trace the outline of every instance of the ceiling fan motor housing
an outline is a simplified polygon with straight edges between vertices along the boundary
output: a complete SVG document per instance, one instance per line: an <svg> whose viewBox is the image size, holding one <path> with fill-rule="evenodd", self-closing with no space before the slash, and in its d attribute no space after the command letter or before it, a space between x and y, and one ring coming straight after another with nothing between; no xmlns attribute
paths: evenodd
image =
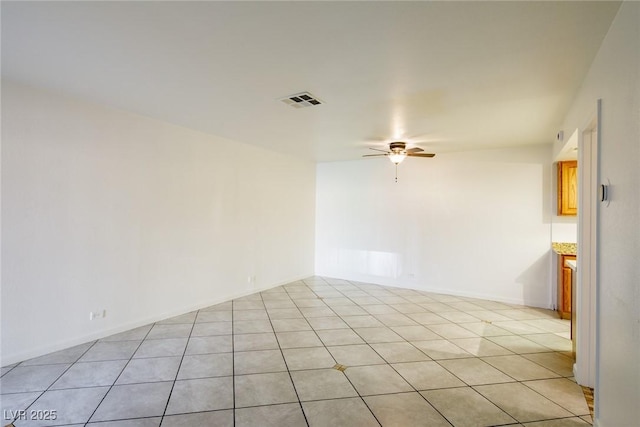
<svg viewBox="0 0 640 427"><path fill-rule="evenodd" d="M403 142L391 142L389 145L391 151L394 152L401 152L405 150L406 144Z"/></svg>

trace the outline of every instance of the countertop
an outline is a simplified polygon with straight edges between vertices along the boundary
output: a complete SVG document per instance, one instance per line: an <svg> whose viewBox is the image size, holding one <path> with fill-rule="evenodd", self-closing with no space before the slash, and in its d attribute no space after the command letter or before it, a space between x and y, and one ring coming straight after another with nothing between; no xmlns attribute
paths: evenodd
<svg viewBox="0 0 640 427"><path fill-rule="evenodd" d="M556 242L552 242L552 248L557 254L564 255L577 255L577 244L575 243Z"/></svg>

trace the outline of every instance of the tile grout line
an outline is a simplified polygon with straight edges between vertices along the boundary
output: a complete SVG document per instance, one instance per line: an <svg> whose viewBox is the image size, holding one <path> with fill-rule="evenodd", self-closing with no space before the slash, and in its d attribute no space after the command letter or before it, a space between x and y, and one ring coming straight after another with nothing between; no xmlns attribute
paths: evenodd
<svg viewBox="0 0 640 427"><path fill-rule="evenodd" d="M548 421L553 420L573 418L580 417L580 415L574 415L572 412L561 406L547 397L527 387L527 389L531 390L535 392L550 402L560 407L568 412L573 415L567 417L563 417L545 418L523 421L518 420L515 416L507 412L500 406L494 402L490 398L479 391L475 389L482 385L470 386L475 392L479 394L488 401L516 420L520 423L527 423ZM518 381L521 384L526 387L525 385Z"/></svg>
<svg viewBox="0 0 640 427"><path fill-rule="evenodd" d="M52 386L77 363L79 359L83 357L90 349L94 347L99 340L95 340L76 360L75 362L71 362L69 366L57 377L55 379L47 388L38 395L39 396L25 408L25 411L29 410L45 393L49 391ZM23 362L19 362L10 370L12 370L23 364ZM10 425L18 420L16 415L12 421L11 419ZM22 367L35 366L47 366L45 365L27 365Z"/></svg>
<svg viewBox="0 0 640 427"><path fill-rule="evenodd" d="M231 335L232 357L231 355L232 363L232 395L233 417L233 427L237 426L236 425L236 414L235 381L235 333L234 310L234 300L231 300Z"/></svg>
<svg viewBox="0 0 640 427"><path fill-rule="evenodd" d="M453 426L453 423L424 397L408 380L397 371L393 365L389 362L378 352L363 338L354 330L353 332L357 334L374 351L380 357L385 361L387 365L407 383L414 391L416 393L433 409L445 420ZM399 336L423 354L431 361L436 361L427 355L403 337L398 334ZM392 328L388 327L390 330ZM463 383L465 382L461 380Z"/></svg>
<svg viewBox="0 0 640 427"><path fill-rule="evenodd" d="M540 360L532 359L524 356L539 354L547 354L563 358L567 357L565 352L555 349L564 346L563 342L558 341L559 344L554 347L548 347L548 345L554 345L551 335L556 335L563 340L567 339L553 332L539 327L540 332L533 332L529 330L515 332L504 329L511 335L504 335L509 336L518 337L529 341L547 350L541 352L539 351L521 353L508 349L490 339L492 337L486 337L464 327L464 322L456 322L443 317L447 324L451 324L459 326L473 333L479 339L488 341L499 347L503 348L511 353L506 355L496 355L482 356L469 353L469 356L461 359L475 359L480 360L499 372L514 380L513 382L501 383L487 383L471 385L462 380L453 372L440 363L445 360L460 360L460 358L444 359L433 359L421 349L417 347L409 340L391 328L393 328L377 318L378 314L382 316L388 314L383 312L375 315L353 300L364 296L359 297L352 295L360 291L368 297L375 298L380 304L392 309L395 313L387 313L393 315L399 315L407 317L416 323L416 326L421 326L432 332L437 336L446 341L466 351L465 349L459 346L451 339L446 338L431 330L428 326L417 321L408 315L413 313L406 313L392 305L405 304L401 302L394 302L390 303L384 301L395 301L391 298L401 298L405 300L407 304L414 304L411 300L411 295L407 296L406 292L398 293L394 292L395 288L380 285L352 282L344 280L341 284L331 284L327 279L316 276L307 282L303 280L290 283L299 286L304 287L305 291L309 291L322 301L325 298L334 298L334 296L326 297L321 297L320 295L334 292L342 296L335 296L335 298L344 298L349 301L356 307L366 312L366 315L372 317L382 324L384 328L393 332L403 339L398 343L402 342L407 343L421 353L426 355L427 359L435 363L453 376L461 380L465 386L457 387L447 387L435 389L440 390L455 388L468 388L477 393L493 405L497 407L506 414L510 415L484 395L476 390L479 386L486 386L500 384L514 384L519 383L525 386L526 389L532 391L541 397L551 402L571 414L573 412L567 409L564 405L555 401L527 385L529 382L544 380L557 380L568 379L576 383L571 379L573 375L564 375L555 368L545 366L545 364L551 366L556 366L555 359L550 360L542 358ZM519 356L519 358L548 371L556 376L539 378L535 378L530 380L517 380L501 369L487 362L485 359L507 356ZM292 288L287 290L286 285L281 285L283 293L287 295L288 300L292 302L296 309L311 329L323 347L335 362L336 360L318 333L321 329L316 330L311 324L309 320L318 317L334 317L329 314L322 316L314 316L314 308L326 307L337 318L346 323L342 316L349 316L348 311L340 310L335 312L334 308L340 305L331 306L324 302L321 306L313 305L305 307L301 307L297 305L296 301L303 299L309 299L298 295L290 296L298 289ZM277 336L269 310L266 306L267 301L263 297L262 292L258 292L259 297L274 334L281 355L284 361L285 367L288 373L306 422L309 423L308 421L294 382L292 378L292 373L284 356L284 351ZM161 322L155 322L138 345L129 359L109 359L112 360L127 360L127 361L114 382L113 382L92 413L87 423L91 420L106 397L116 385L116 383L126 369L134 359L136 353L144 342L149 341L148 337L152 329ZM392 363L389 362L372 346L379 343L370 343L366 340L351 326L347 324L348 329L344 328L345 331L349 330L357 336L376 354L381 357L384 364L391 367L395 373L407 383L411 388L425 399L435 411L442 415L419 391L396 370ZM195 327L198 314L201 310L196 311L196 318L191 324L191 329L177 370L161 420L166 416L166 412L183 362L186 356L187 348ZM235 317L233 301L231 299L231 320L232 324L231 337L232 372L233 390L233 406L235 409L235 355L236 351L235 344L235 330L234 323ZM72 368L77 364L86 363L78 361L101 340L95 340L83 353L76 361L71 363L27 408L31 407L41 398L43 394L50 390L53 385ZM460 309L451 304L468 302L469 304L473 304L472 299L462 298L458 300L447 299L443 301L434 298L433 303L451 307L450 313L457 312L467 314L468 307ZM538 320L553 320L544 315L547 312L540 312L540 316L526 319L513 319L508 322L514 322L512 327L517 329L517 322L523 323L523 328L527 325L537 329L537 325L529 323ZM510 310L526 310L527 306L507 306L510 308L492 309L486 308L479 305L480 309L495 312ZM528 338L533 335L550 335L549 340L544 339L546 346ZM343 373L357 394L377 420L377 418L362 396L355 388L347 376ZM427 311L424 312L433 314L441 317L438 312L434 312L416 302L415 304ZM89 387L74 387L59 389L62 390L105 387L96 385ZM24 362L19 362L11 367L5 374L20 366ZM416 291L418 295L430 298L428 293ZM406 393L407 392L400 392L396 393L381 393L375 395L390 395ZM201 354L221 354L220 352L207 350L207 352ZM316 293L313 287L321 287L324 292ZM300 308L309 308L309 318ZM150 381L146 383L142 382L133 383L136 384L144 384L153 383L157 381ZM383 291L394 295L381 296ZM338 344L334 347L352 345L352 344ZM289 317L285 317L277 320L291 320ZM342 398L336 398L334 399L316 399L319 400L337 400ZM528 315L536 315L535 311L530 311ZM195 411L188 413L210 412L208 411ZM572 417L559 417L554 419L574 418ZM312 368L307 370L317 370L325 368ZM270 404L268 405L256 405L259 406L272 406L277 404ZM152 356L147 358L136 358L142 360L155 357ZM138 417L130 419L143 418L153 418L151 417ZM291 347L294 348L311 348L309 347ZM540 420L548 420L551 418L543 418ZM411 362L398 362L396 363L412 363ZM361 365L364 366L378 366L376 365ZM581 415L576 414L575 417L581 417ZM229 354L228 352L222 352L222 354ZM560 359L557 363L563 363ZM55 364L43 364L46 366ZM202 378L210 378L210 375ZM234 426L236 420L234 414ZM382 341L381 345L386 344ZM518 313L514 311L514 315Z"/></svg>
<svg viewBox="0 0 640 427"><path fill-rule="evenodd" d="M445 420L450 424L453 425L450 421L421 394L419 390L412 385L405 377L396 370L392 363L387 361L371 344L354 329L353 328L353 332L357 334L369 347L373 351L384 361L386 362L386 365L393 369L393 371L401 377L413 390L416 393L433 409ZM363 310L367 311L370 315L380 322L387 328L395 333L403 339L405 343L409 344L414 348L427 357L429 361L437 362L420 349L418 348L405 338L396 332L392 330L390 326L387 325L379 319L373 314L369 312L363 308ZM443 339L446 339L428 328L426 328L435 334ZM411 393L411 390L406 392L399 392L394 394ZM407 317L405 313L400 313L397 309L398 313L403 315ZM426 326L418 323L420 322L415 322L420 326ZM357 306L362 308L363 307L356 303ZM427 312L432 313L426 307ZM387 306L389 304L383 303ZM410 361L405 363L411 363ZM397 342L402 342L401 340ZM379 344L384 344L383 342ZM372 364L368 366L373 366ZM379 366L384 366L383 364ZM365 293L367 292L363 290ZM411 302L407 300L409 303Z"/></svg>
<svg viewBox="0 0 640 427"><path fill-rule="evenodd" d="M111 391L115 387L116 383L133 358L135 354L139 349L144 341L151 331L156 324L155 322L149 329L136 348L132 353L131 356L111 385L89 417L85 423L86 426L91 420L91 419L95 414L98 409L104 401L106 397Z"/></svg>
<svg viewBox="0 0 640 427"><path fill-rule="evenodd" d="M452 372L451 372L439 363L437 362L439 361L431 358L427 355L427 357L431 360L435 362L444 369L448 372L449 372L457 378L464 384L466 384L466 386L475 390L472 386L468 384ZM333 286L331 286L343 295L350 300L357 306L361 308L363 307L351 298L349 297L343 292L337 289ZM511 415L503 410L503 409L496 405L488 399L486 399L500 409L502 412L508 415L513 419L516 420L516 418L511 416ZM363 339L368 346L375 352L382 357L382 359L386 361L376 350L372 347L370 343ZM395 369L391 364L392 363L387 363L387 365L391 366L398 375L406 381L406 379L398 372ZM469 359L476 359L483 360L478 356L474 355L470 353ZM487 364L490 366L507 376L507 377L512 378L511 376L503 372L499 369L492 366L493 365ZM427 399L422 396L407 380L407 382L418 394L430 404ZM352 283L351 284L357 287L364 292L375 298L377 298L376 297L368 293L367 291ZM441 337L445 340L455 345L450 339L443 337ZM453 310L456 311L464 313L462 310L456 309L452 306L449 306L455 309ZM369 312L368 311L369 315L370 315L380 321L375 315ZM401 336L404 340L410 344L415 348L412 343L407 340L403 337ZM354 333L355 332L361 338L363 337L354 330L354 329L350 327ZM382 322L386 328L387 328L392 330L390 326L388 326ZM340 317L342 316L337 313L336 313L339 318L343 321L345 320ZM508 332L517 336L520 336L520 334L514 334L513 332L507 331ZM389 306L389 304L387 304L382 301L381 300L382 304ZM428 311L426 312L434 313L427 309L428 308L423 307ZM458 325L458 323L449 321L450 323ZM482 339L485 337L478 335L478 338ZM519 355L521 354L512 352L514 356L515 355ZM455 360L456 358L452 359L441 359L444 360ZM514 378L514 382L521 382ZM434 407L435 410L442 415L438 410ZM423 353L421 349L416 349ZM551 371L553 370L548 370L556 374L558 373ZM398 313L402 314L406 316L406 314L404 313ZM503 347L498 344L495 344L501 347ZM546 369L549 369L542 366L540 366ZM486 398L484 395L480 394L482 396ZM473 331L469 331L471 332L475 334ZM551 352L554 349L550 349ZM444 303L442 304L449 305L445 303ZM425 325L420 324L424 327ZM507 349L506 349L504 350L511 351ZM515 320L513 321L519 321L517 320L513 319ZM428 327L426 328L430 330ZM530 361L534 363L536 362ZM496 384L500 384L502 383L498 383ZM486 385L488 384L484 384L482 385ZM366 309L363 310L367 311ZM492 342L494 341L489 340ZM368 366L367 365L364 365L364 366ZM433 405L429 405L432 406L433 408ZM436 333L433 331L432 331L432 332ZM438 335L437 332L436 335ZM368 365L369 366L371 366L372 365ZM549 399L548 399L548 400L552 401ZM449 319L444 319L447 320ZM545 347L547 346L542 346ZM511 383L513 382L508 382Z"/></svg>
<svg viewBox="0 0 640 427"><path fill-rule="evenodd" d="M474 387L466 382L461 378L459 377L454 373L449 370L444 366L439 363L438 360L433 359L427 355L426 355L430 360L435 362L436 363L441 367L454 376L459 379L462 383L471 388L497 407L498 408L503 412L518 422L516 418L504 410L504 409L497 405L485 396L477 391ZM413 388L415 392L416 392L435 410L442 416L449 421L449 419L447 418L424 397L410 382L406 380L406 379L401 373L397 371L393 365L387 361L387 365L391 367L407 384ZM487 365L491 366L510 378L511 378L515 381L511 382L503 383L494 383L497 384L510 384L514 382L519 383L521 382L517 380L506 373L503 372L499 369L485 362ZM386 359L372 347L370 343L366 342L366 339L365 341L374 352L379 355L382 359L386 361ZM480 357L472 354L469 355L471 356L464 359L477 359L482 360ZM451 342L451 340L447 338L443 337L442 338L449 342ZM443 360L456 360L459 358L454 358L452 359L440 359ZM407 342L413 346L415 348L412 343L405 339L405 342ZM385 328L386 327L391 330L391 327L390 327L385 324ZM360 334L356 333L358 332L354 330L354 332L360 336ZM494 385L492 384L481 384L484 385ZM453 324L457 324L456 322L452 322ZM556 403L548 399L546 399L554 403ZM375 317L377 316L373 315L371 316ZM483 337L479 336L477 337L481 338ZM419 351L423 352L418 348ZM404 339L405 338L401 336L401 338L403 338ZM455 345L456 344L452 342L452 344L454 344ZM514 355L518 355L520 354L516 354ZM444 303L447 305L449 304ZM571 414L571 411L567 411L570 412ZM359 306L357 303L356 304ZM456 310L459 311L461 310ZM562 408L565 409L567 408Z"/></svg>
<svg viewBox="0 0 640 427"><path fill-rule="evenodd" d="M293 380L291 372L288 367L288 365L283 353L281 345L275 330L270 316L268 311L263 297L262 292L259 292L260 300L265 307L265 311L270 324L277 342L279 351L285 365L289 379L295 392L298 403L306 424L309 427L309 422L306 414L302 405L298 391ZM289 295L287 289L283 287L284 290L288 297Z"/></svg>
<svg viewBox="0 0 640 427"><path fill-rule="evenodd" d="M192 334L196 324L197 318L201 310L197 310L195 316L191 325L191 328L187 337L187 341L179 364L173 381L171 387L163 413L161 416L161 420L160 425L164 422L164 419L175 387L186 353Z"/></svg>
<svg viewBox="0 0 640 427"><path fill-rule="evenodd" d="M349 383L360 399L367 408L378 424L382 427L382 424L369 405L355 386L351 380L343 370L341 373L346 379ZM337 359L333 355L329 350L324 342L317 333L317 329L316 331L312 326L312 329L320 341L327 352L329 353L336 363L338 363ZM335 287L326 283L340 293L343 293L334 288ZM344 323L344 320L336 313L337 317L341 319ZM326 398L321 400L327 400ZM315 294L315 292L311 291ZM354 333L354 331L350 328Z"/></svg>
<svg viewBox="0 0 640 427"><path fill-rule="evenodd" d="M427 354L427 356L431 360L435 362L444 369L448 372L449 372L457 378L464 384L468 387L472 388L473 386L470 385L458 377L452 372L447 369L443 366L437 360L430 358ZM461 310L447 304L446 303L438 302L453 308L454 310L451 311L455 311L460 312L464 313L465 312ZM476 355L470 354L471 355L467 358L470 359L477 359L482 360L481 357ZM488 365L490 366L507 376L507 377L512 378L511 376L506 373L503 372L499 369L489 364ZM394 368L391 363L386 363L390 366L391 366L397 374L406 381L406 379L398 372ZM411 384L407 381L407 382L418 394L430 404L421 394ZM359 307L362 308L358 303L351 298L341 292L344 295L353 302ZM382 359L386 361L370 344L365 340L364 340L372 349L377 354L379 354L382 358ZM501 411L508 415L513 419L516 420L516 419L506 412L503 409L496 405L496 407L500 408ZM444 337L441 337L445 340L452 343L452 344L457 345L449 339ZM458 324L460 323L451 321L448 319L444 318L444 319L449 321L452 324L460 325ZM424 307L428 312L438 315L437 313L430 311L428 308ZM357 287L365 292L371 296L374 296L370 294L365 290L355 285ZM368 312L371 316L377 319L376 315L369 312ZM407 340L403 337L400 338L404 338L403 339L414 347L412 343ZM385 327L392 330L390 326L387 325L382 322L383 323ZM519 336L521 335L519 334L515 334L511 331L507 331L514 335ZM482 336L478 334L478 338L482 339L486 339ZM353 332L355 332L358 336L363 337L359 334L352 328ZM512 352L512 355L519 355L521 354L517 353ZM514 382L521 382L514 378L513 377ZM444 360L456 360L455 358L453 359L441 359ZM389 304L387 304L382 301L381 302L386 305L389 306ZM438 410L434 407L435 410L442 415ZM557 373L551 370L549 370L555 374L557 374ZM338 317L340 317L344 322L344 318L343 320L339 314ZM419 348L417 349L423 353L424 353ZM404 313L398 313L402 314L406 316L406 314ZM493 343L501 347L499 344ZM542 366L543 368L547 369L549 369L543 366ZM495 405L494 403L487 399L490 402ZM475 334L475 332L471 331L469 332L471 332ZM424 327L425 325L419 324ZM485 397L486 398L485 396L481 394L481 396ZM479 319L480 322L483 319ZM515 319L514 319L514 321L519 321ZM431 329L427 327L427 329L431 330ZM550 349L551 352L554 349ZM504 350L511 351L507 349L506 349ZM492 342L494 341L488 340ZM543 345L543 347L547 347L545 346ZM536 362L530 361L534 363ZM484 384L482 385L486 385L488 384ZM433 405L429 405L432 406L433 408ZM367 311L366 308L365 311ZM380 319L377 320L380 321ZM436 335L438 335L437 332ZM501 383L496 383L499 384ZM518 422L517 420L516 423Z"/></svg>
<svg viewBox="0 0 640 427"><path fill-rule="evenodd" d="M452 372L444 366L437 362L439 360L431 359L435 362L445 370L453 375L457 378L464 384L466 384L466 387L472 388L476 393L478 393L487 400L513 419L518 423L521 423L516 417L512 415L500 406L498 405L486 396L475 389L478 386L492 385L501 384L508 384L519 383L531 390L535 392L550 402L560 407L570 413L572 414L574 413L552 400L543 395L535 390L532 389L524 384L524 381L520 381L514 378L510 375L498 368L486 362L487 364L515 381L511 382L482 384L471 385L467 383L461 378L457 376L454 372ZM390 362L389 364L407 383L413 387L413 385L409 383L403 375L396 371ZM535 379L537 380L556 379L560 379L565 377L552 377L548 378ZM557 373L533 361L529 361L534 363L543 368L546 369L555 374ZM469 358L478 359L484 361L480 356L473 355ZM526 360L530 360L523 357L521 353L514 353L511 355L519 356ZM417 392L429 403L427 399L416 389L416 393ZM441 359L444 360L458 360L455 358L453 359ZM451 340L443 337L447 341L451 342ZM434 409L439 413L441 412L434 407ZM555 353L559 353L551 349L549 349ZM579 417L581 415L575 414L576 417ZM517 336L522 336L519 334L514 334ZM533 420L536 421L541 421L546 419L540 420ZM502 357L500 356L492 356L495 357ZM478 337L483 338L482 335ZM484 356L487 357L493 357L491 356ZM451 323L459 324L455 322ZM373 348L374 352L376 350ZM528 354L527 352L523 354ZM570 416L566 418L571 418ZM441 414L443 416L445 415Z"/></svg>
<svg viewBox="0 0 640 427"><path fill-rule="evenodd" d="M580 417L585 415L589 415L589 413L585 414L576 414L572 411L566 407L562 405L562 404L552 400L538 391L528 386L525 382L539 381L558 380L567 379L565 378L549 378L545 379L535 380L530 380L519 382L524 386L535 393L548 400L554 404L572 414L576 417ZM589 408L587 404L587 411L589 411ZM581 386L576 383L579 388ZM567 418L565 417L559 417L562 418ZM535 421L540 421L539 419ZM586 398L585 403L586 405Z"/></svg>
<svg viewBox="0 0 640 427"><path fill-rule="evenodd" d="M375 314L372 314L351 298L347 296L342 292L338 291L344 295L360 308L367 312L370 316L374 318L379 322L386 328L390 330L399 336L407 343L433 361L438 362L432 358L427 354L408 340L393 330L391 326L389 326L379 319L377 318ZM412 319L404 313L399 312L399 311L392 307L397 313L406 316L404 317L409 317L412 321L416 322L416 326L420 326L424 327L442 339L450 342L450 340L442 336L429 328L425 325L419 323ZM359 333L355 329L349 325L350 329L357 335L377 354L386 362L386 359L374 349L368 341ZM352 285L357 287L364 292L367 293L367 291L361 288L352 282L348 282ZM407 301L408 304L412 302L401 296L399 296ZM437 313L432 312L425 308L428 313L432 313L437 315ZM338 316L341 320L346 323L342 317L339 314ZM390 305L380 301L384 305L390 306ZM392 365L388 361L387 364ZM379 343L384 345L384 342ZM450 322L454 324L456 322ZM364 327L359 329L365 329ZM461 348L464 352L465 350ZM392 293L394 292L388 291ZM469 332L473 333L472 331Z"/></svg>

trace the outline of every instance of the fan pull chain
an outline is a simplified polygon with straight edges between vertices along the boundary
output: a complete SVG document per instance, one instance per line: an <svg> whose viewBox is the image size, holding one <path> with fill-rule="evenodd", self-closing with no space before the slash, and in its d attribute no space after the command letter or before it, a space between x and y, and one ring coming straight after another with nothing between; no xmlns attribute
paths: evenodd
<svg viewBox="0 0 640 427"><path fill-rule="evenodd" d="M396 162L395 167L395 183L397 183L398 182L397 171L398 164Z"/></svg>

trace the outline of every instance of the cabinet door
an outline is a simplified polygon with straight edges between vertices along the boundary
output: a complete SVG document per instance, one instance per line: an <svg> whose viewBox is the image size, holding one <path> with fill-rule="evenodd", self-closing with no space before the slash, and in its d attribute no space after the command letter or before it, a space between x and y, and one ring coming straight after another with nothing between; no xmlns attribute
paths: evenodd
<svg viewBox="0 0 640 427"><path fill-rule="evenodd" d="M571 293L572 285L572 274L573 272L571 268L564 266L563 265L562 284L563 291L562 308L563 313L571 313L572 309L572 297Z"/></svg>
<svg viewBox="0 0 640 427"><path fill-rule="evenodd" d="M557 292L558 296L557 301L557 309L561 318L564 319L570 319L572 311L572 280L573 270L565 264L567 260L576 260L576 255L558 255L558 271Z"/></svg>
<svg viewBox="0 0 640 427"><path fill-rule="evenodd" d="M573 216L577 215L577 193L577 161L565 161L557 163L558 173L558 215L564 215Z"/></svg>

